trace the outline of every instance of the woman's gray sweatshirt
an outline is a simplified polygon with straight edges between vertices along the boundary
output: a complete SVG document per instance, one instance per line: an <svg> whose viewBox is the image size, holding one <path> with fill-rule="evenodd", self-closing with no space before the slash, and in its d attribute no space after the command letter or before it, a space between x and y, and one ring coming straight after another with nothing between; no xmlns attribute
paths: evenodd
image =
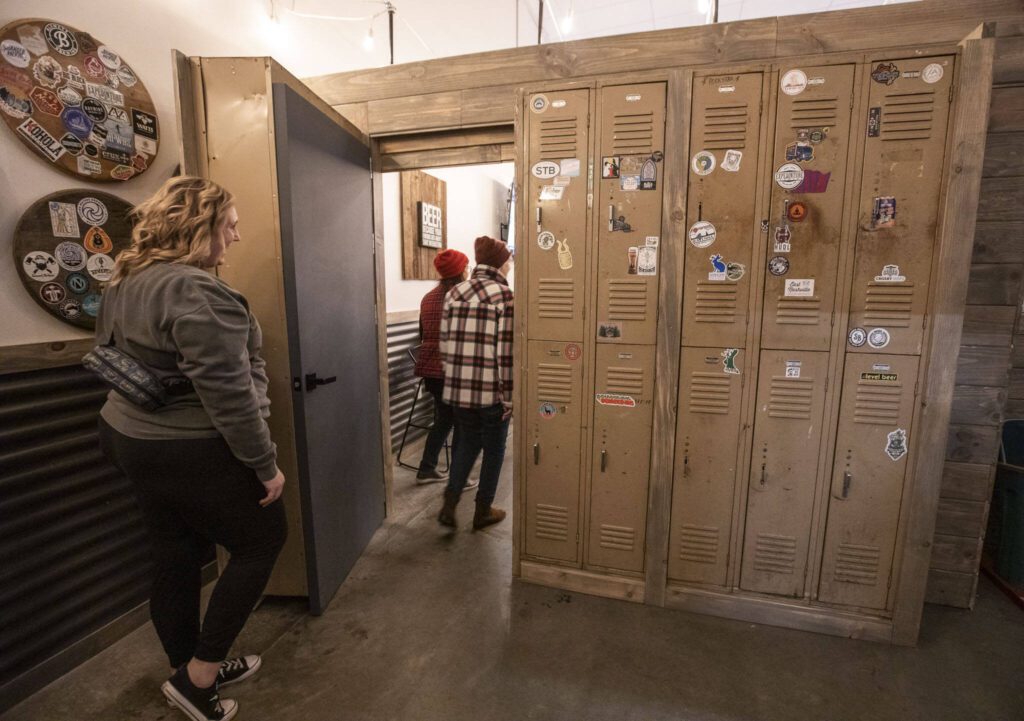
<svg viewBox="0 0 1024 721"><path fill-rule="evenodd" d="M265 419L269 416L265 363L259 355L263 338L256 318L249 312L246 298L217 277L201 269L177 263L155 263L105 290L96 325L97 343L103 345L112 339L115 347L140 360L160 378L187 376L192 381L195 391L175 398L167 405L151 413L112 391L100 414L117 431L129 437L146 440L166 440L223 437L235 456L256 472L261 482L276 476L276 450Z"/></svg>

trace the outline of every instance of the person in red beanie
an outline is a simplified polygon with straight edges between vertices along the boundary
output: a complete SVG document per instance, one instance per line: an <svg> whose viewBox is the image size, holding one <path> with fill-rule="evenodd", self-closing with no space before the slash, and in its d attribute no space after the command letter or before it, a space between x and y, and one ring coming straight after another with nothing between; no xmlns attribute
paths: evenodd
<svg viewBox="0 0 1024 721"><path fill-rule="evenodd" d="M427 437L416 477L418 485L446 481L449 477L436 471L440 452L453 426L454 420L452 407L443 401L444 371L439 346L439 334L445 298L451 288L466 279L466 270L469 260L465 253L452 249L444 249L435 256L434 265L441 279L437 286L425 295L421 302L419 327L421 343L415 366L415 375L424 379L424 386L434 399L433 422Z"/></svg>
<svg viewBox="0 0 1024 721"><path fill-rule="evenodd" d="M441 325L440 342L445 372L443 400L454 407L456 439L450 475L438 521L443 525L456 527L455 511L471 470L482 450L483 456L473 524L475 530L503 521L507 513L492 506L504 458L507 434L513 406L513 294L506 277L511 267L511 254L505 243L486 236L475 238L476 266L470 278L453 287L446 297Z"/></svg>

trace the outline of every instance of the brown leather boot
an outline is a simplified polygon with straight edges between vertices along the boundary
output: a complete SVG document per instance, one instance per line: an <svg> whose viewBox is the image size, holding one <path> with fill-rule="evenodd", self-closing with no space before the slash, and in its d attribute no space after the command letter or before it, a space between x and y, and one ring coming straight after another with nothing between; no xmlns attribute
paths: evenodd
<svg viewBox="0 0 1024 721"><path fill-rule="evenodd" d="M481 503L477 502L473 522L473 529L478 530L500 522L506 518L506 511L493 507L487 503Z"/></svg>
<svg viewBox="0 0 1024 721"><path fill-rule="evenodd" d="M438 516L438 522L443 525L451 527L457 527L457 523L455 515L456 508L462 494L450 492L446 489L444 492L444 502Z"/></svg>

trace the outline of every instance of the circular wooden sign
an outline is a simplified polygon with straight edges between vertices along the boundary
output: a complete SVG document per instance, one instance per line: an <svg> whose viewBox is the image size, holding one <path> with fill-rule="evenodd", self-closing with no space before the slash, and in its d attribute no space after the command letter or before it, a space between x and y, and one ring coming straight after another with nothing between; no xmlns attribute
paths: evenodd
<svg viewBox="0 0 1024 721"><path fill-rule="evenodd" d="M40 306L59 319L81 328L94 329L103 289L111 277L116 256L131 244L131 205L113 195L89 189L59 191L34 203L20 218L14 236L14 260L19 270L19 276L27 291Z"/></svg>
<svg viewBox="0 0 1024 721"><path fill-rule="evenodd" d="M147 90L130 66L112 49L87 33L57 22L38 19L23 19L6 24L0 31L0 117L22 142L62 172L94 182L125 181L145 171L158 151L159 131L155 107Z"/></svg>

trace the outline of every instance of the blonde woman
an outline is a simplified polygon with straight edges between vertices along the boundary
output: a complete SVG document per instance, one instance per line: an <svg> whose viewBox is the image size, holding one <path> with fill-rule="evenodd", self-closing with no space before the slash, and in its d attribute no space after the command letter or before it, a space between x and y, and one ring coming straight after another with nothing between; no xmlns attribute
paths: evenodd
<svg viewBox="0 0 1024 721"><path fill-rule="evenodd" d="M267 377L260 354L261 331L243 296L211 273L238 238L238 215L229 191L198 177L174 177L151 198L137 206L131 247L120 254L97 319L97 343L111 345L142 362L174 393L167 404L150 412L112 391L101 412L100 437L103 450L134 484L155 548L155 572L150 608L154 626L175 672L162 688L168 700L196 721L227 720L237 714L237 702L219 699L217 687L249 677L260 667L259 655L224 660L264 589L287 532L283 503L277 502L286 479L276 465L276 450L268 429ZM231 557L215 588L200 626L201 566L214 542L226 548Z"/></svg>

